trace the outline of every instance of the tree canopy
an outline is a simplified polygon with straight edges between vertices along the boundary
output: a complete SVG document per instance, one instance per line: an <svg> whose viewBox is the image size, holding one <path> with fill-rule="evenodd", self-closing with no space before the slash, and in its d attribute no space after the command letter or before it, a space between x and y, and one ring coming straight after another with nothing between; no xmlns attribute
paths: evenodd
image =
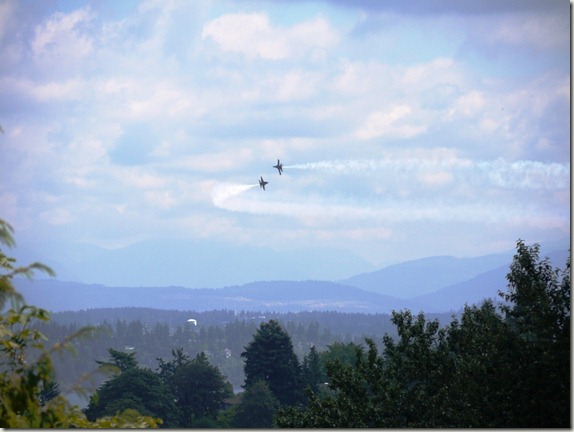
<svg viewBox="0 0 574 432"><path fill-rule="evenodd" d="M217 367L211 365L204 353L199 353L194 360L185 362L176 368L171 383L172 390L181 413L180 426L185 427L197 426L197 420L208 418L215 418L216 414L223 406L223 401L233 395L232 387L225 379Z"/></svg>
<svg viewBox="0 0 574 432"><path fill-rule="evenodd" d="M336 359L327 363L330 392L325 395L308 392L309 404L305 407L283 409L275 420L280 427L313 428L339 427L344 428L367 427L381 428L490 427L530 427L535 428L570 427L570 257L564 270L553 269L547 259L539 260L539 246L528 247L520 240L508 276L508 290L500 295L505 302L497 308L490 299L477 306L466 306L460 320L453 319L449 326L441 328L436 320L427 321L422 313L415 317L408 311L394 312L392 320L398 331L398 339L383 337L384 350L380 355L372 340L367 340L368 352L356 348L356 360L352 366Z"/></svg>
<svg viewBox="0 0 574 432"><path fill-rule="evenodd" d="M90 421L94 421L100 418L114 415L128 409L135 410L141 414L162 419L164 427L178 427L178 410L168 388L156 373L148 369L143 369L136 366L124 371L105 382L90 399L89 405L85 410L85 414Z"/></svg>
<svg viewBox="0 0 574 432"><path fill-rule="evenodd" d="M277 321L271 320L266 323L262 323L249 344L241 355L245 360L245 389L249 389L252 385L261 380L265 381L274 395L281 404L292 405L301 400L301 369L298 359L294 352L290 336L283 330Z"/></svg>
<svg viewBox="0 0 574 432"><path fill-rule="evenodd" d="M268 384L264 381L260 380L251 385L242 395L241 401L235 414L233 423L234 427L241 428L272 428L274 415L278 406L278 402L269 388Z"/></svg>

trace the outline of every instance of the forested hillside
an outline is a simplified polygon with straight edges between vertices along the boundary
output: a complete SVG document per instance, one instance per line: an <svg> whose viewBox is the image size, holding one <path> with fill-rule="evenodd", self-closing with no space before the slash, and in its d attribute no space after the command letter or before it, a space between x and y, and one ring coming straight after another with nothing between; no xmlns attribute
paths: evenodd
<svg viewBox="0 0 574 432"><path fill-rule="evenodd" d="M244 380L243 363L239 356L261 323L273 319L281 323L292 338L295 353L301 361L313 345L321 350L336 342L362 344L367 337L381 342L385 334L396 336L396 330L392 324L390 315L328 312L273 313L265 312L237 312L226 310L204 312L159 310L140 308L117 308L55 313L49 323L42 324L39 328L51 341L59 341L83 326L97 326L101 332L89 339L75 341L77 356L56 356L54 363L59 380L64 385L70 385L83 374L94 370L97 365L95 361L107 357L109 348L134 353L140 365L153 369L157 367L157 358L167 358L173 348L182 348L184 353L192 358L203 351L211 363L218 367L238 392ZM450 314L432 316L447 324L451 318ZM197 323L186 322L193 318Z"/></svg>
<svg viewBox="0 0 574 432"><path fill-rule="evenodd" d="M459 316L434 318L406 310L392 312L392 316L331 313L323 314L271 314L223 310L206 313L166 311L151 319L154 310L133 308L63 313L51 320L48 311L25 304L21 295L13 288L12 278L19 274L31 276L34 271L52 272L39 262L22 268L0 251L0 306L4 309L0 322L0 427L191 427L242 428L265 427L299 428L528 427L571 427L570 306L570 257L563 270L554 268L548 259L540 259L538 245L527 246L520 240L507 276L508 285L498 305L490 300L466 306ZM70 404L69 391L81 389L89 395L89 404L82 410ZM0 224L0 243L10 244L10 226ZM101 373L91 382L84 380L86 372L97 369ZM45 339L53 346L46 349Z"/></svg>

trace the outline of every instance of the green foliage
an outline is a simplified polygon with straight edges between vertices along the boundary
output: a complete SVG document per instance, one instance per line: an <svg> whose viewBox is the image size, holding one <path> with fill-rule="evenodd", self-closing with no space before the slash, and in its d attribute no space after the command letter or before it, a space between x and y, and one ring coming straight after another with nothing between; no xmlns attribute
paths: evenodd
<svg viewBox="0 0 574 432"><path fill-rule="evenodd" d="M323 367L326 367L327 364L336 360L339 360L341 363L349 365L354 365L356 358L356 353L358 349L362 350L361 346L355 343L351 342L346 343L340 342L335 342L328 345L327 350L319 353L320 360Z"/></svg>
<svg viewBox="0 0 574 432"><path fill-rule="evenodd" d="M194 360L182 363L175 370L171 384L173 394L181 413L180 422L181 427L197 427L208 418L214 419L221 408L225 399L233 395L232 387L225 379L217 367L212 366L202 352ZM174 361L178 361L181 357L175 357Z"/></svg>
<svg viewBox="0 0 574 432"><path fill-rule="evenodd" d="M245 360L245 386L246 391L252 385L261 380L266 381L270 389L281 404L292 405L302 400L302 389L300 365L294 352L290 336L283 330L277 321L271 320L267 323L262 323L251 341L241 355Z"/></svg>
<svg viewBox="0 0 574 432"><path fill-rule="evenodd" d="M169 389L159 376L149 369L141 369L130 360L125 363L125 359L132 359L132 357L120 355L117 351L110 349L111 362L99 362L104 365L115 364L117 360L121 360L121 364L129 366L103 384L91 398L88 406L85 410L86 417L91 421L95 421L104 417L114 416L127 410L133 410L150 417L161 419L165 427L177 427L178 410L170 394Z"/></svg>
<svg viewBox="0 0 574 432"><path fill-rule="evenodd" d="M92 338L73 341L78 356L54 356L53 365L58 374L62 388L72 385L84 374L93 370L93 360L108 358L109 347L126 352L125 347L133 347L140 366L156 370L160 357L170 361L172 348L179 347L183 354L192 358L202 352L206 353L211 364L217 366L235 388L240 388L244 383L244 360L240 355L252 339L260 324L255 322L250 315L234 315L233 311L208 311L194 314L202 324L197 327L186 324L190 312L137 308L118 308L114 309L97 309L54 313L51 320L38 328L51 340L59 340L66 335L74 332L82 325L98 322L100 331ZM395 333L388 315L349 314L325 312L269 313L268 316L275 316L291 337L295 354L302 360L312 346L316 346L323 369L326 357L332 356L331 350L323 351L330 345L354 346L366 336L378 340L386 332ZM93 377L95 388L102 382L99 374ZM354 362L354 349L349 347L350 363ZM342 331L338 333L330 332L331 326ZM451 318L447 313L442 320L446 322ZM347 325L348 332L342 332ZM364 333L371 330L375 333Z"/></svg>
<svg viewBox="0 0 574 432"><path fill-rule="evenodd" d="M23 297L15 289L12 283L13 278L19 276L32 277L35 271L42 271L50 275L55 275L50 268L40 263L34 263L28 266L17 266L15 259L8 256L0 249L0 309L3 313L0 317L0 428L59 428L74 427L89 428L102 426L88 421L78 408L71 406L60 393L54 378L51 356L54 352L70 347L71 340L84 334L93 332L90 328L80 330L49 349L44 348L45 337L37 328L37 324L49 320L49 313L43 309L25 304ZM138 416L107 418L104 427L154 427L158 424L154 419ZM10 247L16 245L12 236L12 227L0 218L0 245ZM6 310L7 302L11 305Z"/></svg>
<svg viewBox="0 0 574 432"><path fill-rule="evenodd" d="M73 423L73 427L77 428L88 429L94 428L99 429L132 428L138 429L147 428L158 428L162 423L163 420L146 416L142 416L138 411L131 409L125 409L124 411L113 416L105 416L92 421L87 420L78 407L74 407L74 412L78 419Z"/></svg>
<svg viewBox="0 0 574 432"><path fill-rule="evenodd" d="M303 359L302 370L302 383L304 388L308 387L315 393L319 391L319 386L327 380L327 374L321 362L320 357L314 345Z"/></svg>
<svg viewBox="0 0 574 432"><path fill-rule="evenodd" d="M232 388L218 369L210 364L205 354L200 353L192 360L179 348L172 351L172 359L168 361L158 358L158 373L138 367L134 353L123 353L109 348L110 360L106 362L98 361L100 365L115 367L120 373L104 383L92 397L85 413L90 420L95 421L104 417L120 413L127 409L134 410L142 414L162 419L164 427L192 427L196 428L219 427L218 415L223 406L223 400L233 395Z"/></svg>
<svg viewBox="0 0 574 432"><path fill-rule="evenodd" d="M172 349L172 359L167 362L160 358L155 359L159 362L158 368L160 377L167 383L172 386L173 382L173 378L177 369L182 366L187 364L191 361L190 357L183 352L183 348L180 347L176 349Z"/></svg>
<svg viewBox="0 0 574 432"><path fill-rule="evenodd" d="M444 329L435 321L427 321L422 313L415 317L408 311L393 314L393 322L397 328L398 338L383 337L384 352L380 356L373 341L367 339L368 353L357 349L354 366L337 360L326 363L331 392L326 394L308 393L308 407L283 409L276 417L278 427L313 428L338 427L342 428L369 427L381 428L488 427L531 427L535 428L570 427L570 258L564 271L554 270L547 260L539 260L539 246L528 247L520 240L508 276L508 292L500 295L508 302L501 306L499 314L491 300L479 306L466 306L459 322L456 318Z"/></svg>
<svg viewBox="0 0 574 432"><path fill-rule="evenodd" d="M539 245L527 246L519 240L516 253L508 275L508 292L501 296L510 303L501 308L505 315L505 321L516 336L515 361L512 371L513 394L516 402L516 407L512 413L512 427L570 427L570 403L564 403L570 400L570 309L571 302L570 285L570 256L567 261L565 271L553 269L547 258L543 260L539 260Z"/></svg>
<svg viewBox="0 0 574 432"><path fill-rule="evenodd" d="M38 396L40 404L44 406L51 400L59 396L61 393L58 382L53 381L49 381L47 382L43 382L40 389Z"/></svg>
<svg viewBox="0 0 574 432"><path fill-rule="evenodd" d="M51 276L55 276L54 271L49 267L37 262L35 262L27 266L17 266L14 258L7 256L0 248L0 269L2 272L0 275L0 310L4 310L7 301L11 301L13 308L22 308L24 303L22 296L16 291L11 282L14 277L19 276L25 276L32 279L34 271L39 271L44 272ZM15 247L15 242L13 236L13 229L11 225L2 219L0 219L0 246ZM42 314L44 315L38 319L47 321L47 312L33 307L26 307L38 315ZM16 319L12 316L12 320Z"/></svg>
<svg viewBox="0 0 574 432"><path fill-rule="evenodd" d="M95 361L101 368L113 370L116 369L120 372L125 372L131 369L134 369L138 367L138 363L136 357L136 352L126 353L110 348L108 350L110 356L110 360L106 362L104 361Z"/></svg>
<svg viewBox="0 0 574 432"><path fill-rule="evenodd" d="M278 403L268 385L265 381L261 380L256 382L245 391L242 395L241 401L237 408L233 424L236 428L271 428L273 425L273 419L275 412L278 407Z"/></svg>

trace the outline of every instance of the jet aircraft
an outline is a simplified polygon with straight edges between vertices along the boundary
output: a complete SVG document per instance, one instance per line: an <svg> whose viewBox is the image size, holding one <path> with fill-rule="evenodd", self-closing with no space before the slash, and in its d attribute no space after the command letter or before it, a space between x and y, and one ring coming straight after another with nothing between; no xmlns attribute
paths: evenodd
<svg viewBox="0 0 574 432"><path fill-rule="evenodd" d="M262 189L265 190L265 185L269 183L265 181L264 181L261 175L261 179L259 181L260 188L264 188Z"/></svg>
<svg viewBox="0 0 574 432"><path fill-rule="evenodd" d="M276 165L272 167L278 169L279 174L280 176L283 170L283 167L282 162L281 164L279 159L278 158L277 165Z"/></svg>

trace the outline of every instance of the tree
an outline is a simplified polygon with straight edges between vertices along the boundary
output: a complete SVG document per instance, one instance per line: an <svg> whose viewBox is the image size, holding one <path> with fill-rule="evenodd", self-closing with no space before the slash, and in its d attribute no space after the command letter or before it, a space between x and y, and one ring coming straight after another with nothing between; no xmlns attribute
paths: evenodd
<svg viewBox="0 0 574 432"><path fill-rule="evenodd" d="M191 360L189 356L183 352L183 348L180 347L176 349L172 349L172 359L167 362L161 358L157 358L158 364L158 372L160 376L170 387L173 383L173 377L177 369L182 366L189 363Z"/></svg>
<svg viewBox="0 0 574 432"><path fill-rule="evenodd" d="M515 403L510 417L513 427L570 427L570 308L571 304L570 281L570 257L568 257L564 272L553 268L548 258L541 260L539 256L540 248L538 244L528 247L519 239L516 253L507 276L508 284L508 292L499 294L509 303L501 308L505 316L505 321L518 339L514 354L515 363L512 372L512 395Z"/></svg>
<svg viewBox="0 0 574 432"><path fill-rule="evenodd" d="M39 394L38 393L39 400L41 405L44 406L51 400L60 395L61 393L59 385L56 381L48 381L42 383Z"/></svg>
<svg viewBox="0 0 574 432"><path fill-rule="evenodd" d="M138 363L135 357L136 352L126 353L116 350L112 348L108 348L108 352L110 356L110 360L106 362L107 361L96 361L97 364L104 368L110 368L119 370L119 372L124 372L138 367Z"/></svg>
<svg viewBox="0 0 574 432"><path fill-rule="evenodd" d="M541 428L570 426L570 344L570 257L563 272L553 269L548 260L539 260L539 246L527 247L520 240L508 276L508 292L501 294L506 303L497 311L492 301L485 301L479 306L466 306L460 320L454 319L449 326L440 329L437 321L427 321L422 313L415 317L408 311L393 314L392 321L399 333L396 340L387 335L383 338L384 352L379 355L373 342L368 340L369 351L366 355L358 349L354 368L337 361L326 364L332 393L322 396L309 392L309 405L304 408L282 410L276 418L278 427L306 428L405 427L528 427Z"/></svg>
<svg viewBox="0 0 574 432"><path fill-rule="evenodd" d="M83 328L49 349L44 346L44 336L37 328L37 324L49 321L49 314L46 310L25 304L23 297L13 286L12 279L18 276L32 277L34 271L42 271L53 276L54 272L49 267L37 262L27 266L17 266L14 258L10 257L0 250L0 331L0 428L63 428L74 427L79 428L102 427L156 427L158 423L155 419L132 413L129 417L123 415L105 418L96 423L88 421L77 406L71 406L59 392L54 377L51 356L54 352L70 346L72 341L83 335L94 332L92 328ZM14 247L15 243L12 236L13 228L0 218L0 246Z"/></svg>
<svg viewBox="0 0 574 432"><path fill-rule="evenodd" d="M354 364L343 363L338 359L327 362L327 370L330 392L318 395L309 390L307 391L308 403L306 407L289 407L281 409L275 419L277 426L281 428L352 428L385 427L378 416L380 404L372 399L374 395L386 394L378 390L382 380L381 367L381 359L377 357L377 349L372 341L366 340L370 348L366 358L363 350L358 347L355 352L356 357Z"/></svg>
<svg viewBox="0 0 574 432"><path fill-rule="evenodd" d="M178 427L178 410L174 402L169 389L152 370L135 367L129 369L110 379L100 386L97 391L90 399L89 405L85 410L86 417L91 421L95 421L100 418L115 415L123 412L127 409L134 410L143 415L162 419L164 427Z"/></svg>
<svg viewBox="0 0 574 432"><path fill-rule="evenodd" d="M198 419L214 418L219 410L223 407L223 400L233 395L232 387L225 379L217 367L211 365L204 353L199 353L194 360L183 363L175 369L172 382L172 390L181 413L180 427L187 427L197 426Z"/></svg>
<svg viewBox="0 0 574 432"><path fill-rule="evenodd" d="M302 380L304 388L309 387L314 393L318 392L320 384L325 382L327 378L326 374L321 363L320 358L315 346L312 346L308 354L304 358L302 368Z"/></svg>
<svg viewBox="0 0 574 432"><path fill-rule="evenodd" d="M243 393L241 401L237 408L234 418L233 425L237 428L273 428L273 418L278 405L277 401L266 382L262 380L256 382Z"/></svg>
<svg viewBox="0 0 574 432"><path fill-rule="evenodd" d="M300 374L300 365L294 352L290 336L283 330L277 321L271 320L267 323L262 323L252 339L241 355L245 360L245 380L244 389L248 389L258 381L262 380L266 382L276 398L281 404L292 405L300 401L302 397Z"/></svg>

